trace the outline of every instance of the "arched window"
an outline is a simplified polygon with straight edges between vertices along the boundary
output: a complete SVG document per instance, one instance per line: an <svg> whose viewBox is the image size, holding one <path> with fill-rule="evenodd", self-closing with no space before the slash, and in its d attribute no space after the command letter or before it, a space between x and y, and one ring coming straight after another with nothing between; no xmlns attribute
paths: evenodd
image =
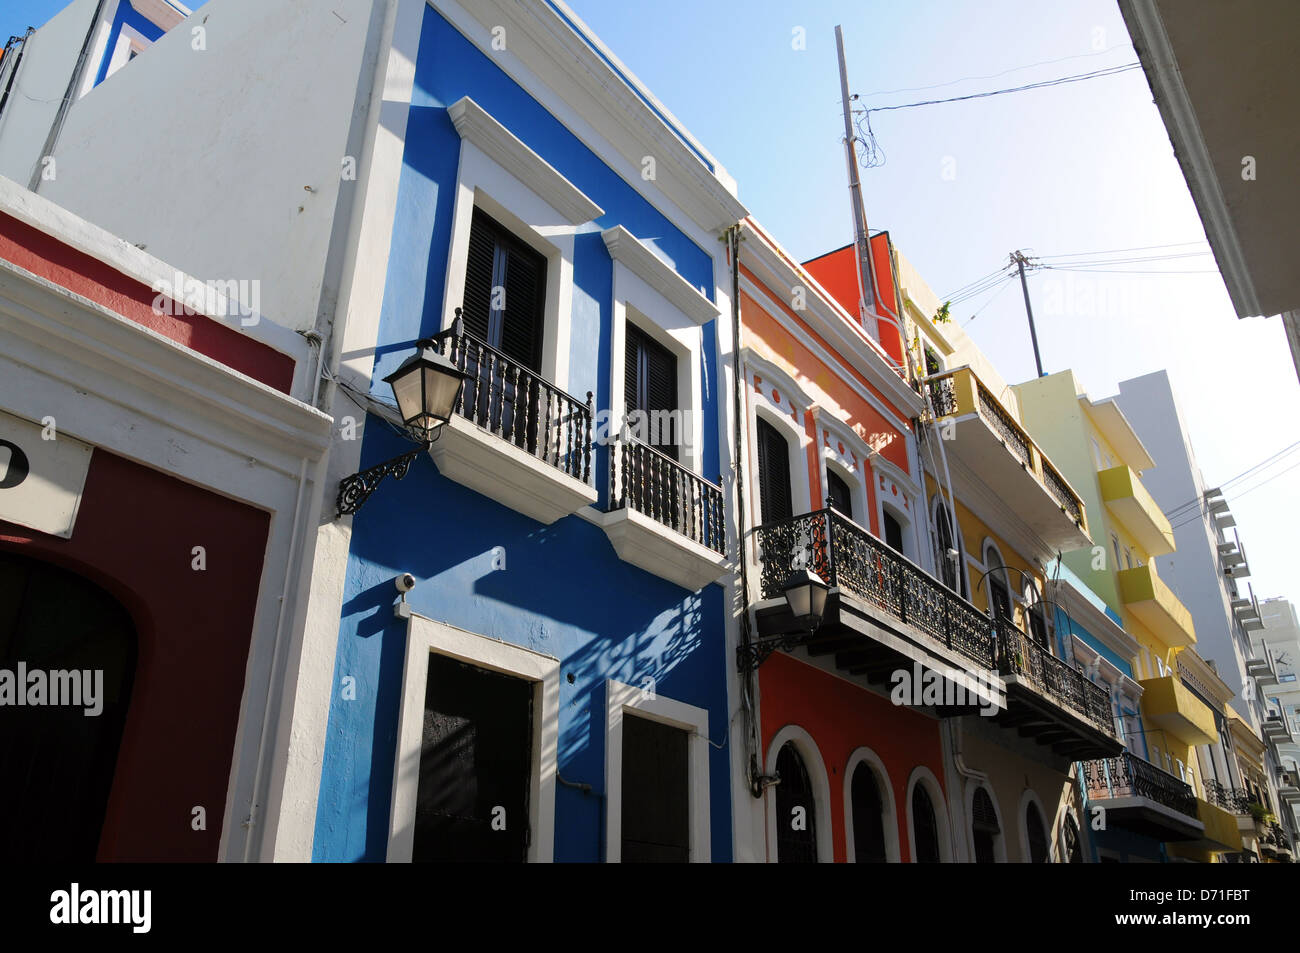
<svg viewBox="0 0 1300 953"><path fill-rule="evenodd" d="M815 803L811 780L803 760L792 742L786 742L778 754L776 767L780 782L776 787L777 855L780 863L817 863L817 851Z"/></svg>
<svg viewBox="0 0 1300 953"><path fill-rule="evenodd" d="M95 861L136 668L137 640L131 617L113 597L81 576L23 556L0 552L0 669L14 673L21 661L28 673L46 673L46 704L5 708L0 723L0 862L86 863ZM56 688L53 672L73 673L75 685L60 676ZM57 689L62 703L50 704ZM87 714L102 704L102 710L92 717ZM87 684L87 672L97 674Z"/></svg>
<svg viewBox="0 0 1300 953"><path fill-rule="evenodd" d="M848 484L828 466L826 470L827 482L827 495L835 509L848 518L853 519L852 493Z"/></svg>
<svg viewBox="0 0 1300 953"><path fill-rule="evenodd" d="M912 800L912 811L914 860L918 863L937 863L941 861L938 824L933 803L923 784L918 783L913 787Z"/></svg>
<svg viewBox="0 0 1300 953"><path fill-rule="evenodd" d="M940 580L950 589L966 598L967 592L961 567L963 557L959 540L954 535L950 511L942 499L937 499L935 506L934 513L936 548L936 564L938 568Z"/></svg>
<svg viewBox="0 0 1300 953"><path fill-rule="evenodd" d="M1050 859L1048 844L1048 835L1040 812L1035 802L1031 801L1026 805L1026 829L1029 851L1029 860L1033 863L1047 863Z"/></svg>
<svg viewBox="0 0 1300 953"><path fill-rule="evenodd" d="M766 524L788 518L793 515L789 447L787 441L772 424L759 417L756 422L761 520Z"/></svg>
<svg viewBox="0 0 1300 953"><path fill-rule="evenodd" d="M985 584L988 590L990 606L998 619L1010 622L1014 621L1014 613L1010 587L1007 582L1007 572L1003 567L1003 560L996 547L991 544L985 547L984 558L987 576Z"/></svg>
<svg viewBox="0 0 1300 953"><path fill-rule="evenodd" d="M974 858L977 863L996 863L996 844L1001 832L994 806L988 792L982 787L976 789L973 797L971 822L974 846Z"/></svg>
<svg viewBox="0 0 1300 953"><path fill-rule="evenodd" d="M884 827L884 804L874 771L867 763L859 763L853 773L851 784L851 799L855 862L860 863L883 863L887 861Z"/></svg>
<svg viewBox="0 0 1300 953"><path fill-rule="evenodd" d="M1065 855L1067 863L1082 863L1082 849L1078 825L1071 816L1066 816L1064 824L1064 837Z"/></svg>

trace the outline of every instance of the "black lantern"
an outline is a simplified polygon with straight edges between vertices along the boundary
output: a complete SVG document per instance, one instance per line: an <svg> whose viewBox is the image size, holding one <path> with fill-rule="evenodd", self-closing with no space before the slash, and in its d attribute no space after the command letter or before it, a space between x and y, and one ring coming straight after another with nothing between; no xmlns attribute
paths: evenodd
<svg viewBox="0 0 1300 953"><path fill-rule="evenodd" d="M794 572L788 577L783 586L784 596L794 618L811 633L815 631L820 624L824 613L829 586L817 575L805 568Z"/></svg>
<svg viewBox="0 0 1300 953"><path fill-rule="evenodd" d="M434 341L422 340L417 343L417 351L383 380L392 387L399 414L409 434L421 441L421 446L392 459L346 478L340 483L337 507L339 516L356 513L385 477L404 478L415 458L427 450L453 412L467 375L436 349Z"/></svg>
<svg viewBox="0 0 1300 953"><path fill-rule="evenodd" d="M450 418L463 383L467 375L455 367L449 359L437 351L429 341L420 341L416 352L383 380L392 387L400 415L407 427L427 438Z"/></svg>

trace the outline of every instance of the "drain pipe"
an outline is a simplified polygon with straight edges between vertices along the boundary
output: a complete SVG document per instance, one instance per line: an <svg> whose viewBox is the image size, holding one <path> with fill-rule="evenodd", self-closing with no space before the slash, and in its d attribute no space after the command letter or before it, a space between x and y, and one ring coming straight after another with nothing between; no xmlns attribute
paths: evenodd
<svg viewBox="0 0 1300 953"><path fill-rule="evenodd" d="M30 191L37 192L42 178L44 158L52 155L63 125L76 88L80 81L93 38L100 23L107 0L98 0L96 7L63 98L32 173L28 187Z"/></svg>
<svg viewBox="0 0 1300 953"><path fill-rule="evenodd" d="M965 764L962 747L962 730L960 717L942 720L941 731L950 755L952 764L958 776L965 781L988 783L990 776L986 773L972 768ZM966 786L963 782L959 791L949 791L949 811L951 836L954 861L963 863L973 860L968 854L965 833L967 825L964 790Z"/></svg>

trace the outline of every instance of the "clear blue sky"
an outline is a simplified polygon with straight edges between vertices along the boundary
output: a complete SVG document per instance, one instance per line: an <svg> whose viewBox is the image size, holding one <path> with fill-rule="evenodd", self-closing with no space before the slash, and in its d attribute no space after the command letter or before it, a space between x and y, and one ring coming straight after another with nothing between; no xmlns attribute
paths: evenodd
<svg viewBox="0 0 1300 953"><path fill-rule="evenodd" d="M1011 87L1136 60L1114 0L1075 0L1046 4L1032 0L868 0L709 0L655 0L652 30L639 2L568 0L575 11L731 173L751 211L793 254L804 259L850 242L833 26L844 25L852 89L870 106L903 103ZM872 124L888 161L862 175L871 228L886 228L936 292L942 296L999 268L1013 248L1044 256L1204 241L1204 235L1141 70L1112 77L1005 96L877 114ZM1030 276L1045 370L1073 368L1095 399L1115 394L1119 380L1167 367L1179 397L1209 485L1227 481L1300 438L1296 378L1279 321L1236 320L1218 274L1106 274L1041 272ZM1227 491L1260 595L1300 597L1300 560L1292 543L1300 468L1281 473L1300 459L1294 454ZM1019 288L1005 285L954 307L954 315L1012 383L1035 374ZM65 4L60 0L0 0L0 38L45 21ZM1199 257L1124 266L1164 272L1214 270L1213 258ZM1202 244L1135 254L1204 251ZM803 27L806 49L793 49L794 30ZM882 95L884 91L949 84L937 88Z"/></svg>

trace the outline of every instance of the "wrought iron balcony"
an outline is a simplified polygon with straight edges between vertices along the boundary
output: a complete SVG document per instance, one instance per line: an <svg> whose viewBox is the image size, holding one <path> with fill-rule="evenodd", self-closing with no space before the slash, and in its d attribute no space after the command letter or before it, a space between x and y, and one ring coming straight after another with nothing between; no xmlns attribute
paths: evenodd
<svg viewBox="0 0 1300 953"><path fill-rule="evenodd" d="M722 487L700 477L669 456L631 436L622 436L614 446L611 455L610 478L610 509L631 508L720 555L726 554Z"/></svg>
<svg viewBox="0 0 1300 953"><path fill-rule="evenodd" d="M1087 797L1094 802L1122 801L1124 806L1106 805L1108 815L1127 828L1170 840L1194 840L1203 833L1204 825L1198 820L1197 799L1190 785L1165 771L1126 751L1117 756L1084 762L1082 766ZM1143 802L1159 806L1165 810L1153 809Z"/></svg>
<svg viewBox="0 0 1300 953"><path fill-rule="evenodd" d="M1052 654L1017 628L1004 621L998 627L999 671L1005 675L1014 675L1062 706L1072 710L1107 735L1114 737L1115 731L1109 691L1104 687L1093 682Z"/></svg>
<svg viewBox="0 0 1300 953"><path fill-rule="evenodd" d="M763 560L760 582L761 596L765 599L780 598L785 580L798 568L807 568L819 575L829 586L860 599L898 621L912 626L987 670L996 664L991 619L889 546L832 509L828 508L758 527L756 533Z"/></svg>
<svg viewBox="0 0 1300 953"><path fill-rule="evenodd" d="M1085 504L1012 414L967 366L926 377L931 409L939 422L947 452L960 458L985 484L998 490L1005 499L1014 500L1019 516L1050 545L1065 551L1091 545Z"/></svg>
<svg viewBox="0 0 1300 953"><path fill-rule="evenodd" d="M1251 799L1247 791L1237 788L1230 788L1215 780L1211 779L1204 781L1205 799L1210 803L1235 814L1248 815Z"/></svg>
<svg viewBox="0 0 1300 953"><path fill-rule="evenodd" d="M880 675L908 659L940 669L954 663L996 675L1004 684L1008 707L997 715L1000 722L1070 758L1114 754L1123 748L1115 734L1108 689L1094 684L1009 623L998 623L891 547L831 508L757 527L756 534L763 560L759 581L762 600L780 599L786 579L796 570L806 568L818 574L832 589L827 618L809 648L811 654L836 651L836 664L852 674ZM760 634L780 634L784 620L776 608L759 615ZM880 631L902 634L916 648L930 653L912 652ZM864 646L863 635L880 644Z"/></svg>
<svg viewBox="0 0 1300 953"><path fill-rule="evenodd" d="M453 329L435 338L435 346L468 376L454 411L490 433L506 441L540 461L585 484L592 485L591 451L594 410L591 391L584 403L466 331L459 317Z"/></svg>

